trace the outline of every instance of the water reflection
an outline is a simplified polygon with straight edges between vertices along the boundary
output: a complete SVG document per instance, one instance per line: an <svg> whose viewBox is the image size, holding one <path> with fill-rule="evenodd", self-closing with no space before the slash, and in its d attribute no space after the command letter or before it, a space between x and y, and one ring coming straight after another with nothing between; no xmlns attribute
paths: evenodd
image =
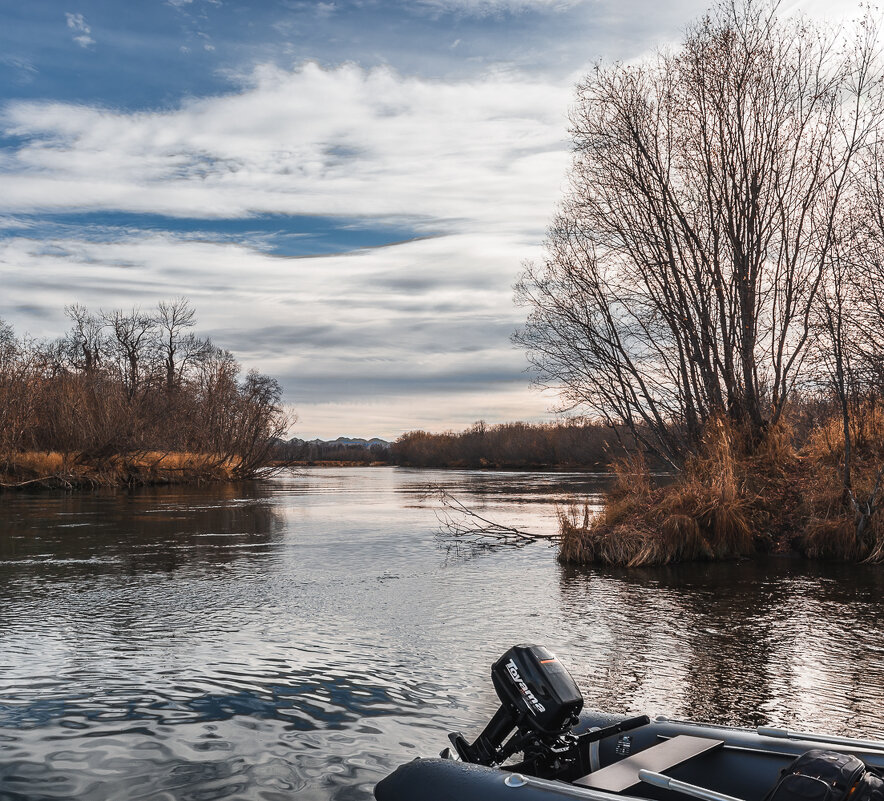
<svg viewBox="0 0 884 801"><path fill-rule="evenodd" d="M86 575L121 574L132 576L148 572L171 572L188 565L222 565L236 559L249 557L280 541L285 522L268 500L270 491L266 486L245 483L214 485L202 488L141 489L126 493L108 491L91 494L11 495L0 498L0 594L16 579L27 577L40 582L53 583Z"/></svg>
<svg viewBox="0 0 884 801"><path fill-rule="evenodd" d="M742 562L623 571L595 572L562 566L560 583L565 618L580 626L588 610L596 611L595 639L604 645L585 674L592 693L589 703L602 709L641 710L652 709L671 715L739 725L783 725L852 734L879 735L883 722L880 710L884 704L884 651L879 641L884 575L872 566L837 564L822 565L783 559L766 563Z"/></svg>

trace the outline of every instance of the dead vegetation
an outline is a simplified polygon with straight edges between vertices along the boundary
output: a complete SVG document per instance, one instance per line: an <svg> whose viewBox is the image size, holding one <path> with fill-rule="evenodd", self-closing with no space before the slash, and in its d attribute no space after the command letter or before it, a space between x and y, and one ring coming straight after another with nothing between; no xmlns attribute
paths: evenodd
<svg viewBox="0 0 884 801"><path fill-rule="evenodd" d="M37 341L18 336L0 320L0 489L55 487L66 488L245 479L262 475L279 467L278 440L292 422L281 406L281 390L276 380L253 371L243 374L234 356L192 333L196 318L186 299L179 299L147 312L139 310L92 313L77 305L65 309L72 328L57 340Z"/></svg>
<svg viewBox="0 0 884 801"><path fill-rule="evenodd" d="M222 481L230 481L239 477L241 459L217 454L174 452L148 452L111 455L100 460L90 459L86 454L50 452L26 452L8 455L2 462L4 468L0 472L0 489L55 488L67 489L115 486L134 486Z"/></svg>
<svg viewBox="0 0 884 801"><path fill-rule="evenodd" d="M884 410L872 404L854 416L853 458L854 494L868 514L865 524L842 486L841 473L844 457L839 418L833 417L811 431L809 437L797 447L795 434L787 421L779 421L750 452L745 446L746 435L725 418L714 418L706 428L699 453L687 461L683 470L670 483L655 481L639 456L617 463L615 480L601 511L593 515L588 506L573 506L560 514L560 560L569 562L634 566L667 564L682 561L740 558L767 552L795 553L806 557L884 562L884 517L876 511L881 498L884 460Z"/></svg>
<svg viewBox="0 0 884 801"><path fill-rule="evenodd" d="M767 551L787 551L822 557L884 561L881 508L884 496L884 184L884 68L880 20L870 8L851 28L816 25L769 2L719 0L673 45L635 63L601 64L581 81L571 118L572 158L569 184L549 231L543 259L528 263L515 289L529 316L514 340L525 347L540 385L559 389L564 405L632 435L624 450L643 452L670 466L675 477L666 485L649 483L648 470L635 460L618 467L620 475L600 515L577 509L562 514L562 560L634 565L700 558L734 558Z"/></svg>
<svg viewBox="0 0 884 801"><path fill-rule="evenodd" d="M556 536L532 532L504 524L490 518L484 513L467 505L450 493L446 488L433 483L425 488L423 498L436 503L435 511L440 527L437 533L439 538L449 543L459 542L486 547L494 547L503 545L520 547L539 540L553 540Z"/></svg>

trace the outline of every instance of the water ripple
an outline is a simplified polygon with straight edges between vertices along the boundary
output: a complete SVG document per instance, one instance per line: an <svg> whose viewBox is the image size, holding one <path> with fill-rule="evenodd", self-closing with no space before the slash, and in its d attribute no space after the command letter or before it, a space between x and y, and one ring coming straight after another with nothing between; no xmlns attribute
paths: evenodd
<svg viewBox="0 0 884 801"><path fill-rule="evenodd" d="M543 543L516 551L451 554L438 548L435 515L421 494L427 483L440 483L498 519L544 530L555 527L555 505L574 492L597 498L599 479L593 476L382 470L316 470L265 484L86 495L3 496L0 518L0 801L241 799L366 801L374 783L400 762L439 751L449 730L477 731L497 705L488 678L489 664L514 641L539 641L553 646L578 679L589 705L611 711L645 711L742 724L770 723L872 735L884 729L884 649L877 629L884 614L884 579L875 568L795 563L704 565L631 572L580 570L560 566Z"/></svg>

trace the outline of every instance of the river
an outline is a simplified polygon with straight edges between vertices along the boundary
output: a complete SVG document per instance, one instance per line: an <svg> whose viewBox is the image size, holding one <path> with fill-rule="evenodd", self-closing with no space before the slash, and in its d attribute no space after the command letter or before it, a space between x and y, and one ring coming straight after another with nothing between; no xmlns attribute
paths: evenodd
<svg viewBox="0 0 884 801"><path fill-rule="evenodd" d="M553 649L577 679L589 707L750 725L771 724L846 734L880 735L884 728L884 568L818 564L782 559L627 571L566 568L555 561L555 549L542 541L519 548L480 548L442 538L427 484L443 485L458 498L500 521L547 533L556 527L556 506L574 492L597 503L604 479L588 475L346 468L317 469L260 483L83 494L0 495L0 801L283 799L369 799L373 785L395 766L418 755L436 755L454 728L474 736L495 709L489 666L511 644L536 641Z"/></svg>

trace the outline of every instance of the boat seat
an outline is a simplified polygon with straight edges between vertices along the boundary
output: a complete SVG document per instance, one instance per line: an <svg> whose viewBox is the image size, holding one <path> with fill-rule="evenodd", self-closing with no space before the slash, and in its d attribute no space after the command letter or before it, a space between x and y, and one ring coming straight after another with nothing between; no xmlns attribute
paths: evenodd
<svg viewBox="0 0 884 801"><path fill-rule="evenodd" d="M660 743L645 749L576 780L574 784L595 789L613 792L621 792L639 783L639 770L647 770L659 773L676 766L699 755L723 745L724 741L709 738L685 735L677 735Z"/></svg>

